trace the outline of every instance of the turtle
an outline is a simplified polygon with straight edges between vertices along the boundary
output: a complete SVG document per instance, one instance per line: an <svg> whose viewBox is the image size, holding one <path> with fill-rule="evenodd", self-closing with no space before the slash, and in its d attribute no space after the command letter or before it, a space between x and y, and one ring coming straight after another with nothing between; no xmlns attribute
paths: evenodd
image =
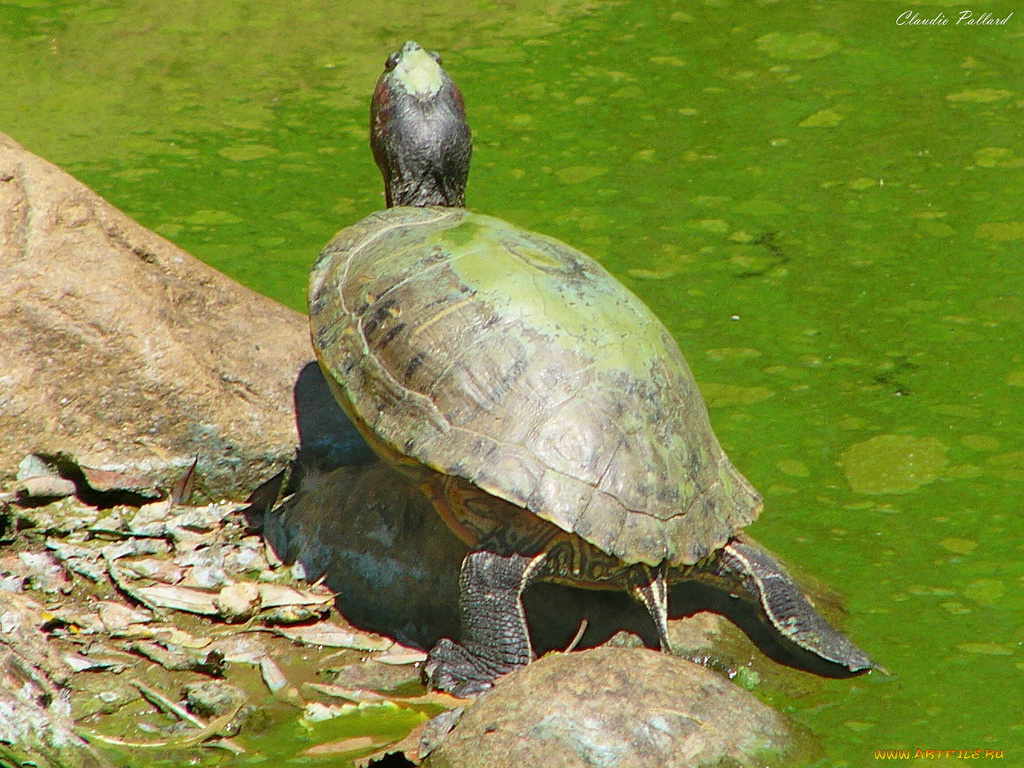
<svg viewBox="0 0 1024 768"><path fill-rule="evenodd" d="M876 668L868 656L818 614L776 557L741 532L761 511L762 497L729 461L712 430L705 404L677 342L653 311L593 259L563 242L464 208L472 144L462 96L436 55L409 41L388 58L371 100L370 147L384 179L386 207L338 233L323 249L309 274L308 301L312 345L334 396L376 454L411 478L450 528L468 547L459 575L461 641L442 637L429 652L424 673L431 687L466 697L487 690L497 678L530 662L533 655L521 593L539 579L587 589L623 589L649 609L663 650L671 650L667 626L669 585L691 578L711 583L756 602L773 634L852 673Z"/></svg>

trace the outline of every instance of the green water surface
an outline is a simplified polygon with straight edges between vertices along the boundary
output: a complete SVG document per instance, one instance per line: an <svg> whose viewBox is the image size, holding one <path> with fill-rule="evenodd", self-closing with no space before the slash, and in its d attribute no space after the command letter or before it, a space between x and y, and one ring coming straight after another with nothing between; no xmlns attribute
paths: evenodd
<svg viewBox="0 0 1024 768"><path fill-rule="evenodd" d="M463 91L476 140L468 206L565 240L593 254L649 303L675 333L709 402L714 427L735 464L765 493L766 510L751 532L783 557L844 593L850 613L845 629L894 675L814 682L810 696L769 700L823 740L822 766L869 766L877 749L1003 749L1002 765L1024 765L1024 423L1024 11L1007 2L964 6L946 2L658 2L334 2L287 0L271 6L238 0L215 3L16 0L0 4L0 130L74 174L126 212L221 270L296 309L303 309L306 273L319 249L337 230L382 205L379 179L366 144L366 103L385 56L408 37L437 50ZM955 24L965 9L1009 20L998 26ZM905 10L948 25L898 24Z"/></svg>

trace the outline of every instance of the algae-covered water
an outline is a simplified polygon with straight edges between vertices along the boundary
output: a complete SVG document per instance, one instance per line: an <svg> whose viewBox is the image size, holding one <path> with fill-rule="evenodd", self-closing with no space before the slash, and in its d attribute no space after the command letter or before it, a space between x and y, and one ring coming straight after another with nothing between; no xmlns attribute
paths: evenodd
<svg viewBox="0 0 1024 768"><path fill-rule="evenodd" d="M476 140L468 206L566 240L597 257L656 310L682 345L710 406L715 429L734 462L766 495L766 510L751 531L782 557L842 591L849 607L845 630L894 675L817 681L803 698L773 695L770 701L822 739L821 766L867 766L881 749L933 750L930 764L953 764L957 753L935 758L938 750L1003 750L1003 765L1024 765L1024 236L1024 11L1002 1L983 6L862 0L813 5L792 1L423 3L286 1L276 4L17 0L0 4L0 130L77 176L133 217L246 284L297 309L303 308L306 271L332 233L382 205L379 179L366 144L367 101L386 54L410 37L439 52L463 91Z"/></svg>

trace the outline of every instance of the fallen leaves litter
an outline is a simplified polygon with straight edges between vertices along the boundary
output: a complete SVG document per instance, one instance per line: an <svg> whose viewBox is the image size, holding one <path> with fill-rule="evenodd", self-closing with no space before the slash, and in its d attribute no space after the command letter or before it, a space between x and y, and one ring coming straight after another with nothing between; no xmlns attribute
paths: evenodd
<svg viewBox="0 0 1024 768"><path fill-rule="evenodd" d="M0 499L0 513L17 522L7 530L19 532L0 549L0 680L10 676L8 691L20 685L31 695L11 704L10 728L35 727L37 732L65 733L68 739L121 751L185 750L210 747L241 753L241 746L229 738L260 699L247 692L221 716L198 717L180 697L184 687L234 674L236 667L252 670L258 683L291 711L323 702L345 700L345 706L456 707L462 700L436 693L400 697L367 690L345 689L328 681L337 664L361 664L369 658L393 665L419 664L426 655L351 626L333 610L334 594L321 584L306 584L247 528L240 504L223 503L199 507L186 505L194 478L184 478L168 498L154 499L144 480L84 469L77 482L142 494L141 506L92 507L71 494L75 485L44 461L33 481ZM310 747L308 757L399 748L370 737L357 737ZM279 661L297 648L306 660L301 669ZM56 685L67 685L63 705L46 708L38 702L59 700ZM108 765L97 751L95 766ZM320 669L321 681L307 680ZM82 719L76 726L69 711ZM57 499L44 504L46 494Z"/></svg>

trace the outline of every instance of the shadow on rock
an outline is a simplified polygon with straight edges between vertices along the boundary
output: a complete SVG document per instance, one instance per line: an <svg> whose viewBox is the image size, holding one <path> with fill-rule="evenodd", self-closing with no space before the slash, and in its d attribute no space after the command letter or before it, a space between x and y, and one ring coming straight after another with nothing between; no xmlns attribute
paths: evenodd
<svg viewBox="0 0 1024 768"><path fill-rule="evenodd" d="M376 457L334 398L317 362L313 360L306 363L299 372L293 392L296 422L299 438L299 446L289 481L288 493L299 490L305 481L340 467L356 465L375 461Z"/></svg>
<svg viewBox="0 0 1024 768"><path fill-rule="evenodd" d="M442 637L459 637L458 594L459 568L468 548L452 534L421 493L406 478L380 461L340 468L320 477L314 485L293 495L264 519L264 535L282 561L300 564L308 581L322 579L337 594L337 608L350 622L363 629L394 637L404 644L428 650ZM602 643L623 628L638 634L648 643L657 645L656 635L646 612L623 594L580 590L540 583L529 590L524 599L537 653L567 647L586 618L588 624L580 644L585 647Z"/></svg>

